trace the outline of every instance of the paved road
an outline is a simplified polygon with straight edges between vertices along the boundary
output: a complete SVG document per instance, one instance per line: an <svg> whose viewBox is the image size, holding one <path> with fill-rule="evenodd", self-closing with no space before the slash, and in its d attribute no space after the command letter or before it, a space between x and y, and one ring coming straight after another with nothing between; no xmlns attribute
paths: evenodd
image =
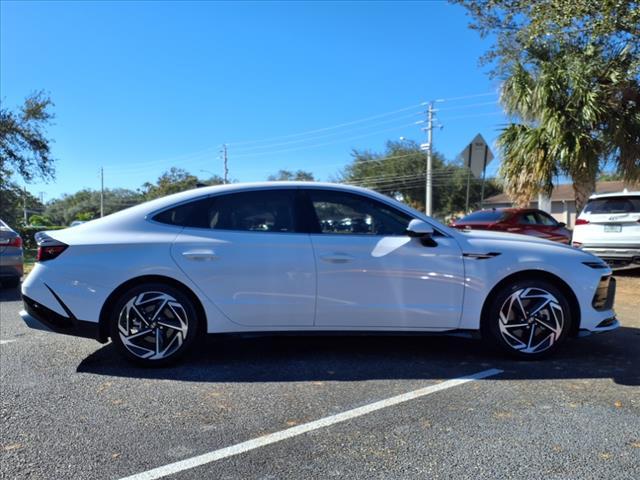
<svg viewBox="0 0 640 480"><path fill-rule="evenodd" d="M17 317L20 306L16 291L0 291L0 473L3 478L60 479L121 478L385 399L390 397L491 368L505 370L500 375L454 387L264 447L172 475L169 479L390 478L452 478L639 479L640 475L640 319L640 302L620 309L624 327L614 333L570 341L560 355L543 362L516 362L486 351L477 341L442 337L324 337L236 338L208 342L204 352L179 367L147 370L135 368L121 361L110 345L28 330Z"/></svg>

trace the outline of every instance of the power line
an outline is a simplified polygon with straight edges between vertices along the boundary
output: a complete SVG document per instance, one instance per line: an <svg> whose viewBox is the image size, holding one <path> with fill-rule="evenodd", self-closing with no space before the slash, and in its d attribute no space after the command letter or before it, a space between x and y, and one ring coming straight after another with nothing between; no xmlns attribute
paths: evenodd
<svg viewBox="0 0 640 480"><path fill-rule="evenodd" d="M423 102L421 103L348 122L298 133L272 137L267 139L228 143L227 146L237 146L255 144L265 144L243 150L246 151L254 149L270 149L276 146L295 143L303 143L313 140L309 135L322 132L334 130L347 126L355 125L403 112L427 104ZM145 167L151 167L178 161L182 163L202 159L203 163L214 147L209 147L201 150L155 161L129 163L130 168L118 169L119 172L126 173L142 172L149 169ZM479 94L456 97L443 98L435 101L441 102L452 101L495 95L495 91ZM273 145L274 140L299 137L309 137ZM413 114L376 123L377 126L413 116ZM472 108L478 104L471 104L457 107L448 107L441 110ZM316 136L316 138L321 138L348 133L345 131ZM369 127L363 125L346 131L351 131ZM283 153L280 151L266 151L259 154L278 153ZM472 116L450 117L450 119L463 118L471 118ZM477 116L494 115L500 112L483 114ZM348 141L353 138L348 138L343 141ZM329 144L319 144L323 146ZM308 147L313 148L318 145ZM363 138L359 136L355 138Z"/></svg>
<svg viewBox="0 0 640 480"><path fill-rule="evenodd" d="M267 143L273 140L280 140L280 139L296 137L331 130L364 122L391 115L405 111L422 106L423 102L418 104L415 104L395 110L363 118L326 127L306 131L292 134L282 135L265 139L248 141L234 142L228 144L232 146L260 143Z"/></svg>
<svg viewBox="0 0 640 480"><path fill-rule="evenodd" d="M238 151L243 154L249 151L255 150L268 149L275 147L299 143L303 143L315 140L316 139L327 138L351 132L383 125L414 117L421 114L421 112L414 112L414 113L372 124L364 125L349 129L300 139L266 145L264 146L258 146L246 148L242 148Z"/></svg>

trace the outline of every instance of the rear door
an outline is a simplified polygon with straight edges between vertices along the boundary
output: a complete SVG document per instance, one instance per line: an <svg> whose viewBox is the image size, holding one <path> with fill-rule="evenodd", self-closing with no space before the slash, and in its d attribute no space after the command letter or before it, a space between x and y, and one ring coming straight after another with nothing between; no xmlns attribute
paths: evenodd
<svg viewBox="0 0 640 480"><path fill-rule="evenodd" d="M637 247L640 243L640 195L602 197L589 200L580 217L590 223L580 226L581 234L585 245L621 246L632 246Z"/></svg>
<svg viewBox="0 0 640 480"><path fill-rule="evenodd" d="M312 326L314 321L316 290L315 261L308 233L297 233L296 189L261 189L225 194L212 197L196 209L197 214L189 213L190 218L172 246L172 255L176 263L221 311L232 321L242 325L258 327L293 326Z"/></svg>

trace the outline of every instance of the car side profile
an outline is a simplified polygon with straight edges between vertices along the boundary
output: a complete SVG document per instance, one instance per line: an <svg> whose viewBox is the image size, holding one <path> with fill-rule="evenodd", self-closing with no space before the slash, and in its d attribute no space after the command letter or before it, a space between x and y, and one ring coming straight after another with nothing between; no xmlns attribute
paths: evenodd
<svg viewBox="0 0 640 480"><path fill-rule="evenodd" d="M473 229L501 231L527 235L567 244L571 243L571 232L566 228L566 224L557 221L549 214L539 209L521 208L501 208L497 209L479 210L453 222L450 226L460 229Z"/></svg>
<svg viewBox="0 0 640 480"><path fill-rule="evenodd" d="M483 339L520 358L538 358L554 352L568 336L582 332L603 332L618 327L613 308L615 281L608 266L594 255L556 243L509 233L453 230L400 202L366 189L341 185L301 182L270 182L207 187L171 195L72 228L38 234L38 262L23 284L24 320L31 327L114 342L120 352L129 359L145 365L161 365L174 361L193 348L206 333L291 332L378 332L480 334Z"/></svg>

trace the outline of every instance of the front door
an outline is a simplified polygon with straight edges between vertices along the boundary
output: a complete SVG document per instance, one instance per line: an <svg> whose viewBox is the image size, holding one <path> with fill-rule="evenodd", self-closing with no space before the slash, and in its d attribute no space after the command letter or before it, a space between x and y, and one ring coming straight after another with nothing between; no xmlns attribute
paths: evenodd
<svg viewBox="0 0 640 480"><path fill-rule="evenodd" d="M318 272L318 295L316 317L316 325L320 327L351 328L456 328L459 323L463 298L464 278L462 253L454 239L443 235L435 237L437 246L424 246L420 239L407 236L405 230L412 217L393 207L366 196L346 192L308 188L307 192L317 220L319 233L311 234Z"/></svg>

